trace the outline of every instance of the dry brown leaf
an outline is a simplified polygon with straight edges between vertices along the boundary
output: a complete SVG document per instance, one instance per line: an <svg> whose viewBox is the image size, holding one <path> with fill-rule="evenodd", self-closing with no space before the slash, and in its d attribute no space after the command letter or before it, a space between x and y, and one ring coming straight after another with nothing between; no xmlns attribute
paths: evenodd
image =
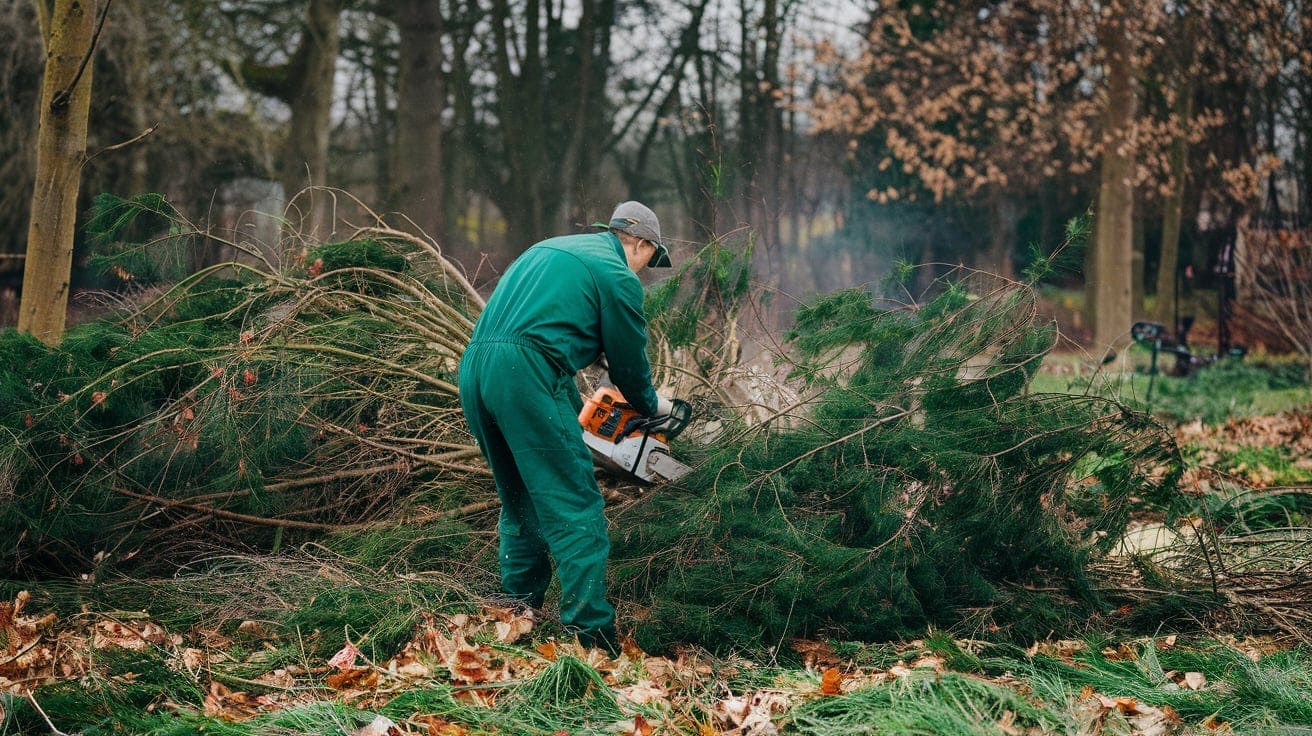
<svg viewBox="0 0 1312 736"><path fill-rule="evenodd" d="M1087 644L1079 640L1060 640L1053 642L1037 642L1029 647L1026 651L1028 656L1032 657L1039 654L1064 660L1069 662L1074 656L1087 648Z"/></svg>
<svg viewBox="0 0 1312 736"><path fill-rule="evenodd" d="M1130 644L1121 644L1116 647L1106 647L1100 652L1108 661L1134 661L1139 658L1139 654Z"/></svg>
<svg viewBox="0 0 1312 736"><path fill-rule="evenodd" d="M163 628L148 621L139 626L130 626L114 620L102 620L95 625L90 646L95 649L116 648L138 651L146 649L149 645L159 645L170 641L170 638Z"/></svg>
<svg viewBox="0 0 1312 736"><path fill-rule="evenodd" d="M624 636L621 640L621 656L622 656L634 661L641 661L648 655L638 645L634 639L630 636Z"/></svg>
<svg viewBox="0 0 1312 736"><path fill-rule="evenodd" d="M456 649L452 658L446 662L454 680L470 684L477 684L489 682L498 679L498 674L491 670L492 652L490 648L484 645L476 647L464 646Z"/></svg>
<svg viewBox="0 0 1312 736"><path fill-rule="evenodd" d="M286 689L293 687L295 684L295 677L286 669L280 668L256 677L255 681L275 688Z"/></svg>
<svg viewBox="0 0 1312 736"><path fill-rule="evenodd" d="M1210 730L1218 732L1224 732L1228 733L1232 730L1229 723L1212 714L1201 725Z"/></svg>
<svg viewBox="0 0 1312 736"><path fill-rule="evenodd" d="M1127 721L1135 730L1135 736L1165 736L1174 732L1181 721L1175 711L1168 706L1160 709L1144 704L1137 704L1135 713L1127 713Z"/></svg>
<svg viewBox="0 0 1312 736"><path fill-rule="evenodd" d="M269 638L268 634L262 623L252 620L244 620L237 626L237 632L246 637L254 639L265 639Z"/></svg>
<svg viewBox="0 0 1312 736"><path fill-rule="evenodd" d="M787 711L792 704L788 694L777 691L761 691L754 694L728 698L716 704L716 713L725 724L743 736L774 736L779 732L773 722L773 716Z"/></svg>
<svg viewBox="0 0 1312 736"><path fill-rule="evenodd" d="M615 693L619 702L623 705L628 704L642 706L649 705L653 703L664 702L668 701L668 691L655 686L648 680L643 679L634 684L615 688Z"/></svg>
<svg viewBox="0 0 1312 736"><path fill-rule="evenodd" d="M377 672L370 668L354 668L329 675L326 679L326 684L336 690L370 690L376 688L380 677Z"/></svg>
<svg viewBox="0 0 1312 736"><path fill-rule="evenodd" d="M804 667L812 670L831 667L841 664L842 662L831 645L826 642L801 639L795 639L790 642L791 649L801 655Z"/></svg>
<svg viewBox="0 0 1312 736"><path fill-rule="evenodd" d="M911 669L930 669L940 673L947 667L944 659L935 655L928 655L916 659L911 665Z"/></svg>
<svg viewBox="0 0 1312 736"><path fill-rule="evenodd" d="M402 651L385 663L384 668L389 672L401 677L415 679L426 678L432 675L432 667L426 656L422 656L415 642L409 642L403 647Z"/></svg>
<svg viewBox="0 0 1312 736"><path fill-rule="evenodd" d="M422 715L408 719L409 723L424 727L426 736L468 736L469 730L465 727L431 715Z"/></svg>
<svg viewBox="0 0 1312 736"><path fill-rule="evenodd" d="M352 732L351 736L403 736L404 733L395 723L385 716L379 714L368 724Z"/></svg>
<svg viewBox="0 0 1312 736"><path fill-rule="evenodd" d="M513 642L532 631L534 627L533 619L527 615L513 617L508 620L497 621L495 625L497 640L503 643Z"/></svg>
<svg viewBox="0 0 1312 736"><path fill-rule="evenodd" d="M334 654L327 662L328 666L332 667L342 672L351 670L362 653L351 642L347 642L344 647Z"/></svg>
<svg viewBox="0 0 1312 736"><path fill-rule="evenodd" d="M549 661L555 662L558 657L557 647L555 642L551 640L538 644L535 649L539 654Z"/></svg>
<svg viewBox="0 0 1312 736"><path fill-rule="evenodd" d="M273 701L262 696L255 696L243 691L232 691L217 681L211 681L209 691L204 700L203 706L205 715L229 721L243 721L258 715L261 710L274 705Z"/></svg>
<svg viewBox="0 0 1312 736"><path fill-rule="evenodd" d="M821 680L821 693L825 695L837 695L841 693L844 676L842 672L836 668L831 667L823 673Z"/></svg>

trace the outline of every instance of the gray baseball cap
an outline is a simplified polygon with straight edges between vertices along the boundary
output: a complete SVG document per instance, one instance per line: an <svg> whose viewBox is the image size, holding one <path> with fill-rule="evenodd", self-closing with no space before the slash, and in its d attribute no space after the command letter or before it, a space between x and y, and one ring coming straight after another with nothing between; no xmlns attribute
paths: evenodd
<svg viewBox="0 0 1312 736"><path fill-rule="evenodd" d="M611 215L608 226L611 230L623 232L650 242L656 247L656 251L648 263L648 267L671 267L671 262L667 246L662 242L659 222L654 212L642 203L635 201L627 201L618 205Z"/></svg>

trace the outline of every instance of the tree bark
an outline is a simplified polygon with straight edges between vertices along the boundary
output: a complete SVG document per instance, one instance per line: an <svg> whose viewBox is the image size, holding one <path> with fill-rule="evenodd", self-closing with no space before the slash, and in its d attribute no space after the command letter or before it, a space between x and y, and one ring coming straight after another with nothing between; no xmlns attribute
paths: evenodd
<svg viewBox="0 0 1312 736"><path fill-rule="evenodd" d="M443 147L442 115L446 107L446 76L443 70L443 21L439 4L430 0L400 0L396 5L395 17L399 35L399 68L397 86L397 123L395 185L395 206L425 232L445 246ZM469 254L449 253L453 258L467 267L474 265L466 262Z"/></svg>
<svg viewBox="0 0 1312 736"><path fill-rule="evenodd" d="M979 265L984 269L1009 279L1015 278L1015 267L1013 255L1019 217L1019 209L1014 199L998 185L990 186L988 201L989 206L990 240L989 250L984 263Z"/></svg>
<svg viewBox="0 0 1312 736"><path fill-rule="evenodd" d="M1155 320L1163 324L1171 324L1175 329L1174 318L1178 311L1176 287L1179 267L1179 246L1187 176L1188 142L1185 133L1182 129L1171 142L1170 158L1171 189L1163 204L1162 237L1156 283ZM1193 81L1186 80L1178 92L1175 108L1181 125L1187 125L1192 116L1193 100Z"/></svg>
<svg viewBox="0 0 1312 736"><path fill-rule="evenodd" d="M1093 344L1095 353L1113 349L1116 342L1129 329L1133 316L1131 280L1134 202L1132 175L1134 149L1131 135L1137 109L1137 95L1133 63L1134 47L1126 25L1126 7L1114 2L1111 10L1100 23L1098 38L1106 51L1107 96L1093 265L1085 291L1092 292L1094 305Z"/></svg>
<svg viewBox="0 0 1312 736"><path fill-rule="evenodd" d="M297 194L309 186L328 185L328 135L332 122L333 81L337 71L338 28L341 18L342 0L310 0L306 8L306 20L297 50L290 62L280 67L261 67L256 64L243 64L243 75L252 88L286 103L291 110L278 178L287 201L295 203L287 213L290 227L312 240L324 239L331 231L331 214L327 202L318 203L313 192L297 199Z"/></svg>
<svg viewBox="0 0 1312 736"><path fill-rule="evenodd" d="M57 0L49 20L49 34L46 40L47 58L42 87L35 186L32 201L18 328L53 346L62 338L66 323L81 169L84 162L92 81L92 65L97 5L96 0Z"/></svg>

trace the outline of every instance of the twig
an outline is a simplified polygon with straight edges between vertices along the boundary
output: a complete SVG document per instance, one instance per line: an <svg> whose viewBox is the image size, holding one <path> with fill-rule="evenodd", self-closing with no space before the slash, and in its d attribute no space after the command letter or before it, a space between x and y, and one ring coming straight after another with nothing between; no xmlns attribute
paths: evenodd
<svg viewBox="0 0 1312 736"><path fill-rule="evenodd" d="M206 670L212 679L238 685L252 686L276 691L291 692L322 691L327 688L318 686L288 686L248 679L218 671L211 667L207 667Z"/></svg>
<svg viewBox="0 0 1312 736"><path fill-rule="evenodd" d="M101 148L91 155L86 157L82 163L83 167L102 154L122 149L143 140L154 133L161 124L157 123L134 137L116 144L111 145Z"/></svg>
<svg viewBox="0 0 1312 736"><path fill-rule="evenodd" d="M50 102L50 108L55 111L68 105L73 90L77 85L86 68L87 64L93 56L111 5L113 0L106 0L105 4L101 10L97 25L85 54L74 77L66 87L60 90L53 95Z"/></svg>
<svg viewBox="0 0 1312 736"><path fill-rule="evenodd" d="M37 636L31 643L21 649L11 656L0 661L0 666L5 666L17 660L40 643L41 637Z"/></svg>
<svg viewBox="0 0 1312 736"><path fill-rule="evenodd" d="M911 414L911 410L902 410L894 414L879 419L855 431L840 437L832 441L816 447L767 472L764 476L771 476L776 474L808 457L815 455L830 447L835 446L864 434L883 425L905 417Z"/></svg>
<svg viewBox="0 0 1312 736"><path fill-rule="evenodd" d="M369 526L364 523L342 525L267 518L228 511L200 504L196 504L145 494L141 494L121 488L115 487L113 491L132 498L150 503L154 503L173 508L180 508L209 514L222 518L256 525L331 532L358 529Z"/></svg>
<svg viewBox="0 0 1312 736"><path fill-rule="evenodd" d="M80 736L80 734L68 734L58 729L40 706L32 692L29 692L25 695L33 707L47 724L54 736Z"/></svg>

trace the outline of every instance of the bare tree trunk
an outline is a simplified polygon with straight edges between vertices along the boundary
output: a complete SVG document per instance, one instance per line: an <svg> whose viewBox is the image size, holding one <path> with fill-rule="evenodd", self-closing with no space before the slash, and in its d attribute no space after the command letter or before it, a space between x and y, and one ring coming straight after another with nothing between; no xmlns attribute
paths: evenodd
<svg viewBox="0 0 1312 736"><path fill-rule="evenodd" d="M1134 203L1132 221L1131 274L1130 280L1132 321L1137 321L1142 319L1146 316L1144 311L1145 295L1145 219L1142 213L1142 202L1136 197Z"/></svg>
<svg viewBox="0 0 1312 736"><path fill-rule="evenodd" d="M399 33L399 70L397 86L397 165L394 176L397 207L426 233L445 245L442 114L446 107L446 78L443 69L443 21L439 4L430 0L400 0L396 7L395 17ZM475 264L466 263L469 254L449 253L458 261L470 267Z"/></svg>
<svg viewBox="0 0 1312 736"><path fill-rule="evenodd" d="M1013 253L1019 217L1018 207L1013 198L1009 196L998 186L992 186L989 193L990 246L983 268L1006 278L1010 279L1015 277L1015 267Z"/></svg>
<svg viewBox="0 0 1312 736"><path fill-rule="evenodd" d="M127 11L126 21L131 27L125 35L126 85L129 93L126 101L132 132L139 135L149 127L149 102L151 87L150 71L149 28L143 0L129 0L119 8ZM144 145L133 145L128 148L128 175L126 181L126 194L134 195L145 193L149 174L148 148Z"/></svg>
<svg viewBox="0 0 1312 736"><path fill-rule="evenodd" d="M337 71L338 23L341 19L342 0L310 0L306 8L306 20L299 45L289 63L274 67L263 67L251 62L240 66L246 81L254 89L284 102L291 108L291 116L282 150L281 170L278 176L288 201L308 186L328 185L328 133L332 122L333 80ZM313 194L298 198L289 213L290 225L312 239L322 239L332 232L328 202L316 202Z"/></svg>
<svg viewBox="0 0 1312 736"><path fill-rule="evenodd" d="M1182 129L1172 141L1169 161L1172 184L1171 191L1163 203L1162 238L1156 284L1156 306L1154 317L1159 323L1172 324L1177 311L1176 298L1176 288L1179 266L1179 248L1186 181L1187 177L1188 142ZM1178 93L1175 108L1181 125L1185 125L1192 116L1193 99L1193 84L1187 80Z"/></svg>
<svg viewBox="0 0 1312 736"><path fill-rule="evenodd" d="M1132 274L1134 195L1132 182L1133 142L1130 137L1137 109L1132 42L1125 27L1125 8L1114 2L1112 11L1099 26L1099 38L1107 53L1107 98L1092 273L1087 276L1086 291L1092 292L1094 304L1094 351L1108 350L1128 330L1133 318L1131 279Z"/></svg>
<svg viewBox="0 0 1312 736"><path fill-rule="evenodd" d="M48 25L47 60L42 87L35 186L32 201L18 328L53 346L62 338L66 323L81 168L84 162L92 83L91 55L94 48L97 2L86 0L56 0Z"/></svg>

